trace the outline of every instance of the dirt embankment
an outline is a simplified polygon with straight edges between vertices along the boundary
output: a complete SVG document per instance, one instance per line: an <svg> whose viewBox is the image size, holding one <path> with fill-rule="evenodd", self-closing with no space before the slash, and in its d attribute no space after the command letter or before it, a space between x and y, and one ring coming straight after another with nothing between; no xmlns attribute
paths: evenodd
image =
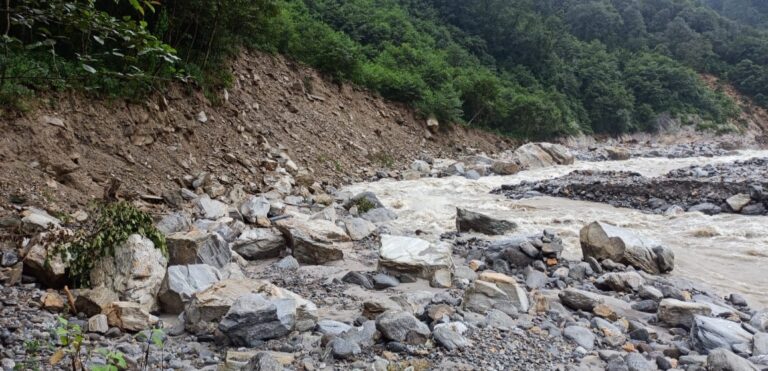
<svg viewBox="0 0 768 371"><path fill-rule="evenodd" d="M182 177L208 171L222 183L240 183L257 192L263 185L264 161L278 158L279 152L285 152L298 166L309 169L316 180L335 185L361 179L379 169L399 169L423 153L435 156L455 156L475 149L489 153L515 147L512 143L486 132L459 127L444 128L435 134L429 133L425 121L404 105L391 103L356 87L332 83L313 70L281 57L253 53L244 55L232 63L233 87L219 93L222 103L213 106L198 92L191 92L181 86L173 86L163 95L156 95L141 103L87 99L79 95L63 94L41 98L37 109L2 119L3 134L0 141L0 203L6 205L10 201L70 210L100 197L111 178L119 178L123 184L121 191L124 196L147 194L160 195L165 189L176 189Z"/></svg>

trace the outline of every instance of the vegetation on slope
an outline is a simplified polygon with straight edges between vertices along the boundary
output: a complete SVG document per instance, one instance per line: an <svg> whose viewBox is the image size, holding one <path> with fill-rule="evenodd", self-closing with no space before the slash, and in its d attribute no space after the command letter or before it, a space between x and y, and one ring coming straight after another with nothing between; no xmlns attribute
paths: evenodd
<svg viewBox="0 0 768 371"><path fill-rule="evenodd" d="M708 73L722 77L763 105L768 105L768 35L757 28L766 17L757 11L758 22L727 15L719 4L735 3L740 0L266 0L164 1L160 3L135 0L9 0L0 60L0 99L15 104L25 93L52 88L76 88L114 96L137 96L161 87L166 79L185 79L210 90L228 82L220 66L242 46L283 53L318 68L339 81L350 81L370 88L390 99L412 103L419 111L445 122L469 123L530 140L584 132L617 134L637 130L654 131L667 117L706 127L722 126L737 115L735 104L720 92L708 89L697 74Z"/></svg>

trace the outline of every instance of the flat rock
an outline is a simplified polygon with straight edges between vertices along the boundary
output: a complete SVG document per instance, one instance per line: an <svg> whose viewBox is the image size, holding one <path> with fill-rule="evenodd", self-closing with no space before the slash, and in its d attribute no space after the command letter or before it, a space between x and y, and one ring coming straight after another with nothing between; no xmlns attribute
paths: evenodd
<svg viewBox="0 0 768 371"><path fill-rule="evenodd" d="M596 337L590 330L584 327L578 326L568 326L563 331L563 336L573 341L573 342L587 350L593 350Z"/></svg>
<svg viewBox="0 0 768 371"><path fill-rule="evenodd" d="M561 291L558 295L562 303L566 306L573 309L587 311L591 312L597 305L604 301L600 295L590 292L572 288L568 288L568 289Z"/></svg>
<svg viewBox="0 0 768 371"><path fill-rule="evenodd" d="M698 315L694 317L693 325L691 329L691 338L695 348L701 353L705 354L715 349L723 347L729 349L735 344L744 343L751 343L753 336L742 328L738 323L730 321L724 319L714 318Z"/></svg>
<svg viewBox="0 0 768 371"><path fill-rule="evenodd" d="M421 239L401 236L381 235L381 241L379 267L396 275L404 273L411 274L427 279L431 279L435 271L442 269L451 269L453 265L451 245L445 242L441 242L434 244Z"/></svg>
<svg viewBox="0 0 768 371"><path fill-rule="evenodd" d="M694 321L694 317L699 315L703 316L707 316L711 315L712 311L708 305L700 303L685 302L674 299L665 299L660 302L657 315L660 322L670 326L678 326L690 329Z"/></svg>

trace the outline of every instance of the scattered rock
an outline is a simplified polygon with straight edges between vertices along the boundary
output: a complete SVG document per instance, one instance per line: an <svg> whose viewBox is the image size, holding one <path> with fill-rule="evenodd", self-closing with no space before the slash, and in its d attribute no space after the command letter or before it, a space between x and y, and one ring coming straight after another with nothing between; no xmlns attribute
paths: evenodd
<svg viewBox="0 0 768 371"><path fill-rule="evenodd" d="M44 293L41 299L41 302L44 309L54 312L62 312L65 308L65 304L63 298L58 294L54 292L51 291Z"/></svg>
<svg viewBox="0 0 768 371"><path fill-rule="evenodd" d="M657 314L659 321L670 326L680 326L686 328L691 328L693 324L695 316L711 316L712 310L709 306L705 304L686 302L674 299L665 299L660 302Z"/></svg>
<svg viewBox="0 0 768 371"><path fill-rule="evenodd" d="M694 317L693 325L691 329L691 337L693 344L697 350L705 354L715 349L724 347L730 350L733 345L743 343L749 344L752 340L752 335L746 331L737 323L723 319L707 317L698 315Z"/></svg>
<svg viewBox="0 0 768 371"><path fill-rule="evenodd" d="M98 314L89 318L88 323L88 331L90 332L104 334L109 330L109 325L107 316L104 314Z"/></svg>
<svg viewBox="0 0 768 371"><path fill-rule="evenodd" d="M475 232L490 235L504 235L517 229L517 224L512 222L492 218L482 214L459 208L457 208L456 223L456 227L459 232Z"/></svg>
<svg viewBox="0 0 768 371"><path fill-rule="evenodd" d="M432 334L438 344L450 351L461 348L464 348L472 345L472 342L466 338L461 334L466 330L466 326L459 322L449 323L439 324L435 326Z"/></svg>
<svg viewBox="0 0 768 371"><path fill-rule="evenodd" d="M592 350L594 346L595 340L595 336L589 329L579 326L568 326L563 331L563 336L573 341L578 345L582 347L587 350Z"/></svg>
<svg viewBox="0 0 768 371"><path fill-rule="evenodd" d="M711 351L706 359L707 369L709 371L759 371L757 367L747 360L738 356L727 349L721 348Z"/></svg>

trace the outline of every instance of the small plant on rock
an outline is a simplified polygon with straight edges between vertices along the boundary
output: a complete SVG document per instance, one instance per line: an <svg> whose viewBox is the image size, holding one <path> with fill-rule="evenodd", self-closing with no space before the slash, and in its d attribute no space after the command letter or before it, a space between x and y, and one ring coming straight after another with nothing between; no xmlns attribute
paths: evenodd
<svg viewBox="0 0 768 371"><path fill-rule="evenodd" d="M151 215L138 209L127 202L116 202L118 203L103 204L96 209L96 217L80 228L70 240L62 242L56 249L63 259L69 263L68 273L71 280L77 285L88 285L90 280L90 272L95 262L106 256L114 256L115 248L126 241L133 234L138 234L148 238L154 243L155 247L159 249L167 256L167 247L164 235L154 225Z"/></svg>

